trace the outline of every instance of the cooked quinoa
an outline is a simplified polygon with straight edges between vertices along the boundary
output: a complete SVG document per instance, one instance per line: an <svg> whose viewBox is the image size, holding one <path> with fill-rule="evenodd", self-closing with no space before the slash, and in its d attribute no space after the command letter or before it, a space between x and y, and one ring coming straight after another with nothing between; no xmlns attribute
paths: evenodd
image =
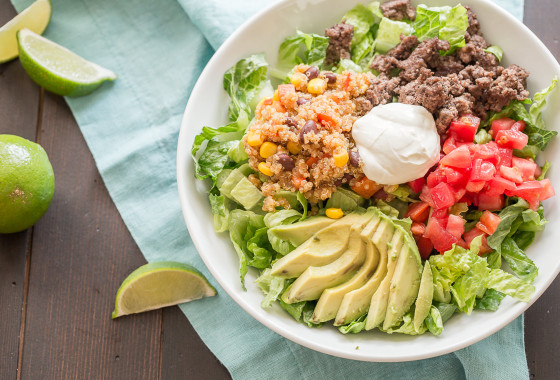
<svg viewBox="0 0 560 380"><path fill-rule="evenodd" d="M327 71L319 72L318 68L302 64L294 68L290 84L280 85L272 98L264 98L256 108L254 120L249 127L243 140L250 166L260 174L260 181L256 178L252 182L260 188L265 199L263 210L273 212L276 206L289 207L287 200L275 196L280 190L299 191L313 204L328 199L338 186L349 183L364 176L359 162L359 158L351 132L352 126L358 117L355 99L364 95L374 78L372 73L363 73L346 72L339 74Z"/></svg>

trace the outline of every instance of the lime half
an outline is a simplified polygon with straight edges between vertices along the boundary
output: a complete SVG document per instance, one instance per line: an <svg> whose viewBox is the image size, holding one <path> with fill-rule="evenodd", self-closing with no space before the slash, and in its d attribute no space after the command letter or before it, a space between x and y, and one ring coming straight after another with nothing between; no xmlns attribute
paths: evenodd
<svg viewBox="0 0 560 380"><path fill-rule="evenodd" d="M112 319L120 316L147 311L196 300L205 297L216 296L216 290L198 270L187 264L169 261L150 263L140 267L133 272L124 280L116 294L115 309L112 314Z"/></svg>
<svg viewBox="0 0 560 380"><path fill-rule="evenodd" d="M27 29L22 29L17 33L20 59L22 65L27 73L37 84L54 93L65 96L80 96L89 94L100 86L104 81L114 81L117 77L115 73L96 64L88 61L67 49Z"/></svg>
<svg viewBox="0 0 560 380"><path fill-rule="evenodd" d="M41 35L49 23L51 17L52 11L50 0L37 0L27 8L2 27L0 29L0 63L6 62L15 58L18 56L18 46L16 34L21 28L26 28Z"/></svg>

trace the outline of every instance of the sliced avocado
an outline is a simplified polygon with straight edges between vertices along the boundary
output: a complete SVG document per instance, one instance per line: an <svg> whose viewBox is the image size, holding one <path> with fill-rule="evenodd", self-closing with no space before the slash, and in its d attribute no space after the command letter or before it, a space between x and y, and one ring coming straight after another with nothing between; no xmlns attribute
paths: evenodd
<svg viewBox="0 0 560 380"><path fill-rule="evenodd" d="M232 198L231 193L233 189L242 179L246 179L246 177L241 171L237 169L233 169L229 174L225 180L223 180L222 185L218 187L222 195L229 197L227 198Z"/></svg>
<svg viewBox="0 0 560 380"><path fill-rule="evenodd" d="M366 330L369 330L377 326L383 322L386 313L392 276L396 266L398 256L402 251L405 255L408 251L408 246L404 245L403 230L399 228L396 228L391 241L391 247L387 252L387 273L379 286L376 290L372 297L366 322Z"/></svg>
<svg viewBox="0 0 560 380"><path fill-rule="evenodd" d="M382 329L386 330L398 323L410 308L416 299L420 285L422 273L422 265L420 256L416 245L412 238L408 233L404 232L405 244L409 249L406 251L401 251L391 281L390 291L387 309Z"/></svg>
<svg viewBox="0 0 560 380"><path fill-rule="evenodd" d="M384 219L383 225L383 229L378 228L376 231L377 235L376 241L382 249L373 244L373 239L368 240L370 245L379 252L379 262L375 272L371 278L361 287L346 294L343 299L335 319L334 325L338 326L347 324L356 319L367 312L370 306L371 300L373 295L387 274L387 264L388 260L387 249L387 243L392 240L394 232L394 227Z"/></svg>
<svg viewBox="0 0 560 380"><path fill-rule="evenodd" d="M345 295L351 291L359 288L365 284L374 273L379 261L379 253L374 245L372 244L371 239L376 230L380 220L379 216L376 214L364 228L360 235L361 240L366 244L365 249L366 258L362 266L350 280L332 288L326 289L321 295L314 311L311 321L315 323L324 322L334 318L337 314L338 310Z"/></svg>
<svg viewBox="0 0 560 380"><path fill-rule="evenodd" d="M243 206L247 210L251 209L259 203L263 197L261 191L251 182L244 176L235 186L231 191L231 196L235 201Z"/></svg>
<svg viewBox="0 0 560 380"><path fill-rule="evenodd" d="M354 224L361 229L371 218L374 213L373 211L364 213L352 213L338 220L327 227L317 232L313 236L284 257L280 259L271 267L271 275L289 278L299 277L309 266L319 267L328 264L339 258L347 248L351 229Z"/></svg>
<svg viewBox="0 0 560 380"><path fill-rule="evenodd" d="M303 301L314 300L318 299L325 289L333 287L345 282L353 276L357 269L361 267L365 259L366 252L366 245L360 237L360 227L353 226L351 231L347 250L337 259L329 264L318 267L311 266L306 269L286 290L282 296L282 300L287 304Z"/></svg>
<svg viewBox="0 0 560 380"><path fill-rule="evenodd" d="M423 322L428 315L432 304L433 296L433 276L430 263L426 260L422 275L417 299L416 300L416 305L414 315L414 327L417 332L419 332Z"/></svg>
<svg viewBox="0 0 560 380"><path fill-rule="evenodd" d="M273 233L278 238L289 242L295 247L299 246L314 235L315 233L332 224L337 220L322 216L314 216L303 221L291 224L275 226L269 230L269 233Z"/></svg>

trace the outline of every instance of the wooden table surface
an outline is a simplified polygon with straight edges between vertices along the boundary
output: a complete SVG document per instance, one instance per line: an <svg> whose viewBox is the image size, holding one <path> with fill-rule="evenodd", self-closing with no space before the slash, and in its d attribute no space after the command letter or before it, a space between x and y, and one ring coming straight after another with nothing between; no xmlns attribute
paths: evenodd
<svg viewBox="0 0 560 380"><path fill-rule="evenodd" d="M178 308L173 307L115 320L110 318L116 291L124 278L145 261L110 198L80 131L68 107L61 97L45 92L31 81L17 60L0 66L0 133L15 134L40 143L47 151L55 171L56 189L53 201L47 213L33 228L20 233L0 236L0 379L179 379L183 378L212 379L229 378L228 372L206 347ZM560 378L560 338L560 277L525 314L526 350L531 377L544 380ZM558 59L560 55L559 9L556 0L525 0L525 22L535 32ZM16 15L8 0L0 0L0 26Z"/></svg>

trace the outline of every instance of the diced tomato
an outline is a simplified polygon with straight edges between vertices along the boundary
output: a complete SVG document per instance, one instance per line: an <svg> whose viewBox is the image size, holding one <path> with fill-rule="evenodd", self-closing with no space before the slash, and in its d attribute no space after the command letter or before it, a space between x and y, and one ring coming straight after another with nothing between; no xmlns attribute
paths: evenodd
<svg viewBox="0 0 560 380"><path fill-rule="evenodd" d="M476 197L475 205L477 205L479 210L488 210L492 211L501 210L505 205L505 201L503 195L492 195L485 192L480 192Z"/></svg>
<svg viewBox="0 0 560 380"><path fill-rule="evenodd" d="M423 202L410 203L408 210L404 216L405 218L410 217L413 222L425 223L429 216L430 208L429 203Z"/></svg>
<svg viewBox="0 0 560 380"><path fill-rule="evenodd" d="M496 175L488 184L488 188L487 193L490 195L498 195L503 194L505 190L514 190L516 187L515 183L498 175Z"/></svg>
<svg viewBox="0 0 560 380"><path fill-rule="evenodd" d="M528 141L528 136L522 132L515 130L501 130L495 135L495 140L497 144L503 147L514 149L523 149L527 145Z"/></svg>
<svg viewBox="0 0 560 380"><path fill-rule="evenodd" d="M520 172L524 181L531 180L535 180L535 173L538 167L538 166L533 160L516 157L512 157L512 167L519 169Z"/></svg>
<svg viewBox="0 0 560 380"><path fill-rule="evenodd" d="M496 167L499 163L500 159L499 154L499 147L495 142L491 141L491 142L484 144L474 144L474 146L470 148L473 153L473 160L480 159L491 163Z"/></svg>
<svg viewBox="0 0 560 380"><path fill-rule="evenodd" d="M434 203L435 209L440 209L447 208L451 206L455 203L455 198L454 193L451 187L447 183L442 182L430 190L430 193L433 204Z"/></svg>
<svg viewBox="0 0 560 380"><path fill-rule="evenodd" d="M458 241L459 239L447 231L438 218L433 217L429 219L426 229L425 237L429 238L433 244L435 249L439 252L444 252L452 248L452 245Z"/></svg>
<svg viewBox="0 0 560 380"><path fill-rule="evenodd" d="M501 220L499 216L489 211L484 211L480 219L480 221L477 225L478 228L485 232L489 235L492 235L496 230ZM480 225L485 227L481 228L478 224L482 224Z"/></svg>
<svg viewBox="0 0 560 380"><path fill-rule="evenodd" d="M429 188L432 188L443 182L446 182L446 178L445 173L440 169L442 168L437 168L437 169L430 173L427 178L427 184Z"/></svg>
<svg viewBox="0 0 560 380"><path fill-rule="evenodd" d="M544 179L540 181L539 182L543 185L543 189L539 198L540 201L545 200L555 195L555 192L549 179Z"/></svg>
<svg viewBox="0 0 560 380"><path fill-rule="evenodd" d="M486 185L486 181L469 181L466 186L466 190L469 192L476 193L480 192L484 187Z"/></svg>
<svg viewBox="0 0 560 380"><path fill-rule="evenodd" d="M428 186L426 186L428 185L424 186L421 193L419 197L422 201L427 203L431 206L430 207L434 208L434 205L431 196L430 190Z"/></svg>
<svg viewBox="0 0 560 380"><path fill-rule="evenodd" d="M337 121L333 116L326 113L317 113L317 117L319 122L324 125L329 125L327 126L334 127L338 125Z"/></svg>
<svg viewBox="0 0 560 380"><path fill-rule="evenodd" d="M421 236L424 235L426 228L425 224L423 223L413 222L411 226L411 231L413 235Z"/></svg>
<svg viewBox="0 0 560 380"><path fill-rule="evenodd" d="M499 167L499 172L502 177L511 181L517 184L518 184L523 182L523 178L521 173L519 169L518 168L514 168L503 166Z"/></svg>
<svg viewBox="0 0 560 380"><path fill-rule="evenodd" d="M457 204L465 195L467 191L465 188L455 189L455 198Z"/></svg>
<svg viewBox="0 0 560 380"><path fill-rule="evenodd" d="M414 235L415 240L420 254L421 258L425 260L430 256L434 247L430 239L426 238L426 237Z"/></svg>
<svg viewBox="0 0 560 380"><path fill-rule="evenodd" d="M538 207L540 198L542 193L544 189L544 184L539 181L526 181L517 186L515 190L510 191L506 191L506 195L512 195L517 196L526 200L529 204L531 208L536 211Z"/></svg>
<svg viewBox="0 0 560 380"><path fill-rule="evenodd" d="M446 154L448 154L452 151L457 148L457 146L454 135L447 138L443 144L442 149L442 151Z"/></svg>
<svg viewBox="0 0 560 380"><path fill-rule="evenodd" d="M474 199L473 198L473 194L469 193L465 193L457 202L458 203L466 203L469 207L472 203L473 204Z"/></svg>
<svg viewBox="0 0 560 380"><path fill-rule="evenodd" d="M513 153L512 149L499 147L498 150L499 161L497 166L504 166L511 167L512 165L512 159Z"/></svg>
<svg viewBox="0 0 560 380"><path fill-rule="evenodd" d="M351 187L354 192L367 199L370 198L382 188L382 186L364 176L353 186Z"/></svg>
<svg viewBox="0 0 560 380"><path fill-rule="evenodd" d="M471 115L465 115L458 120L451 122L449 129L449 133L455 137L459 141L471 142L473 141L478 128L480 124L480 120L478 117Z"/></svg>
<svg viewBox="0 0 560 380"><path fill-rule="evenodd" d="M489 162L484 161L481 159L474 159L473 166L470 175L470 181L488 181L492 179L496 171L495 166Z"/></svg>
<svg viewBox="0 0 560 380"><path fill-rule="evenodd" d="M463 237L464 241L468 244L469 248L471 247L471 243L473 239L479 236L482 236L481 249L480 247L479 255L482 255L490 252L493 250L488 246L487 241L487 234L475 227L471 230L465 233L464 233Z"/></svg>
<svg viewBox="0 0 560 380"><path fill-rule="evenodd" d="M511 129L513 130L517 130L523 132L526 126L526 125L525 121L521 120L520 121L516 121L512 126Z"/></svg>
<svg viewBox="0 0 560 380"><path fill-rule="evenodd" d="M296 92L295 87L293 84L280 84L278 87L278 98L281 103L284 107L288 107L296 96Z"/></svg>
<svg viewBox="0 0 560 380"><path fill-rule="evenodd" d="M467 146L462 146L455 149L445 156L440 160L440 165L444 165L459 168L470 168L472 161L470 152Z"/></svg>
<svg viewBox="0 0 560 380"><path fill-rule="evenodd" d="M316 164L319 160L319 158L315 157L310 157L310 158L306 160L306 165L310 168Z"/></svg>
<svg viewBox="0 0 560 380"><path fill-rule="evenodd" d="M502 130L507 130L511 129L511 128L515 122L513 119L507 118L501 118L503 119L494 120L491 125L490 134L494 138L498 132Z"/></svg>
<svg viewBox="0 0 560 380"><path fill-rule="evenodd" d="M449 233L454 236L458 239L460 239L464 232L464 227L465 221L462 217L455 215L450 214L448 220L447 226L446 228Z"/></svg>
<svg viewBox="0 0 560 380"><path fill-rule="evenodd" d="M442 167L441 170L445 175L446 179L446 183L451 184L455 186L464 186L468 180L469 176L465 169L461 169L449 167Z"/></svg>
<svg viewBox="0 0 560 380"><path fill-rule="evenodd" d="M420 178L416 179L417 180L409 181L408 184L409 186L414 193L420 193L423 187L426 183L426 179L423 177Z"/></svg>
<svg viewBox="0 0 560 380"><path fill-rule="evenodd" d="M439 219L444 227L445 229L447 225L447 223L448 209L434 209L431 215L431 217Z"/></svg>
<svg viewBox="0 0 560 380"><path fill-rule="evenodd" d="M351 73L347 73L346 76L346 78L344 80L344 85L343 83L344 90L348 92L349 87L351 79Z"/></svg>
<svg viewBox="0 0 560 380"><path fill-rule="evenodd" d="M301 176L297 175L299 176L293 176L292 178L292 182L297 190L298 189L301 187L302 180L303 182L305 179L305 177Z"/></svg>

